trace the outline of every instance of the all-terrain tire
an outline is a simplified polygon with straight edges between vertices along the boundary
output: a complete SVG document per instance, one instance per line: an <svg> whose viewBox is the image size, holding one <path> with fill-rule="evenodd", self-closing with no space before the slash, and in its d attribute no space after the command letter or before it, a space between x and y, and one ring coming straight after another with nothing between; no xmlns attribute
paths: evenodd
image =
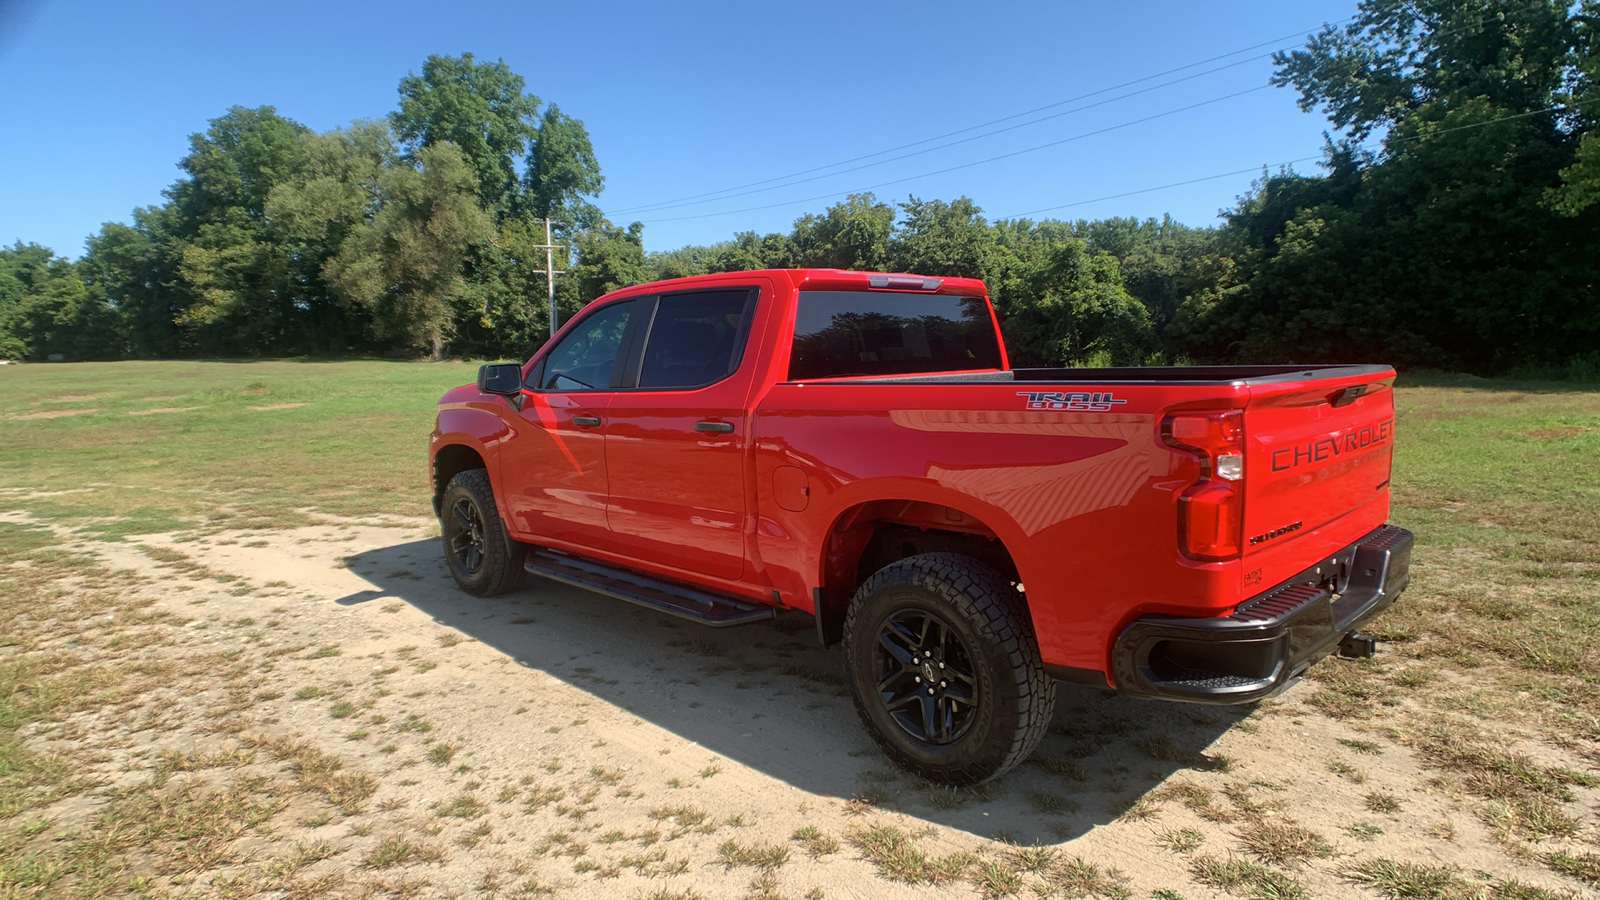
<svg viewBox="0 0 1600 900"><path fill-rule="evenodd" d="M1054 715L1056 684L1044 671L1031 621L1018 590L984 563L957 553L928 553L902 559L876 572L855 593L844 626L846 673L858 712L869 734L892 761L931 782L971 786L998 777L1028 757L1043 737Z"/></svg>
<svg viewBox="0 0 1600 900"><path fill-rule="evenodd" d="M482 468L459 472L446 487L441 500L441 534L447 564L458 585L466 592L481 597L500 595L519 588L524 578L525 547L512 539L498 513L488 475Z"/></svg>

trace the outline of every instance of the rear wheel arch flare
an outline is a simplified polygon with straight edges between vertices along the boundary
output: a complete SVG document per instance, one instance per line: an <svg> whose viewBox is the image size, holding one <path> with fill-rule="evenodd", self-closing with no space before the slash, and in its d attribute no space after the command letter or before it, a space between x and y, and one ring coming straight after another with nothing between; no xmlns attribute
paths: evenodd
<svg viewBox="0 0 1600 900"><path fill-rule="evenodd" d="M980 561L1010 580L1018 580L1018 568L1010 550L994 528L978 517L957 508L936 503L898 499L880 499L859 503L840 512L825 535L820 582L823 588L819 600L841 619L857 588L881 568L908 557L933 552L957 553Z"/></svg>

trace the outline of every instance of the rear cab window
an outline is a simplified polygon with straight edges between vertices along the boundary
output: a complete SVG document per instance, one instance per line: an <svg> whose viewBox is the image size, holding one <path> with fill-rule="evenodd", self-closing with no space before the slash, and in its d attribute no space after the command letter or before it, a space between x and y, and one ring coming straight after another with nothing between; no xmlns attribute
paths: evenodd
<svg viewBox="0 0 1600 900"><path fill-rule="evenodd" d="M985 298L910 292L850 291L802 291L798 294L794 337L788 379L798 381L837 377L937 373L1001 368L1001 354L998 336Z"/></svg>

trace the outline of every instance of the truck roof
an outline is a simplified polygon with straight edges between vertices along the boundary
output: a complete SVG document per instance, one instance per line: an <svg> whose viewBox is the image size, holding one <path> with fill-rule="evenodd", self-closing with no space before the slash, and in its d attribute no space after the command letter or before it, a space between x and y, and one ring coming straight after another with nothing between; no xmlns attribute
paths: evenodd
<svg viewBox="0 0 1600 900"><path fill-rule="evenodd" d="M910 273L873 272L823 268L796 268L734 271L682 277L629 286L608 293L592 302L598 302L621 296L631 296L666 291L691 289L699 286L734 283L762 277L802 290L885 290L923 292L934 294L970 296L987 296L986 287L980 279L949 276L933 276Z"/></svg>

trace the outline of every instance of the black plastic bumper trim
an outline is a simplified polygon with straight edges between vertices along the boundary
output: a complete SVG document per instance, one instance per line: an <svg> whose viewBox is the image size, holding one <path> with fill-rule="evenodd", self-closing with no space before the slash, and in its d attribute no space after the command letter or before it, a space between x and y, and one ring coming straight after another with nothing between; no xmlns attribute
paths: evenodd
<svg viewBox="0 0 1600 900"><path fill-rule="evenodd" d="M1061 665L1047 664L1042 665L1046 674L1054 680L1101 689L1106 689L1110 688L1104 673L1097 670Z"/></svg>
<svg viewBox="0 0 1600 900"><path fill-rule="evenodd" d="M1148 616L1133 621L1116 640L1112 661L1117 690L1129 696L1210 704L1247 704L1278 694L1292 685L1309 666L1338 648L1343 637L1385 609L1408 586L1413 534L1402 528L1386 524L1291 579L1239 605L1230 616L1211 618Z"/></svg>

